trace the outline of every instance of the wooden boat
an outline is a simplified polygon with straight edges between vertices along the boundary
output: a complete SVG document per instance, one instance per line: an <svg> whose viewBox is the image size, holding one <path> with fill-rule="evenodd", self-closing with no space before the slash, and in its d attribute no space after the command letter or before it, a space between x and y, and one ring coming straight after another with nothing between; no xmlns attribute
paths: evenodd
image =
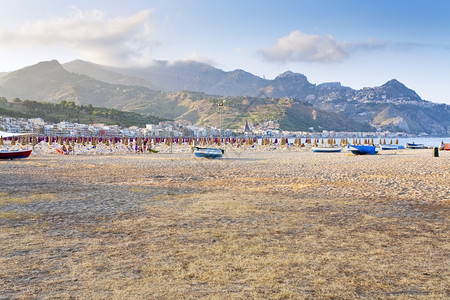
<svg viewBox="0 0 450 300"><path fill-rule="evenodd" d="M334 146L329 147L323 146L314 146L313 148L312 146L312 151L315 152L327 152L331 153L340 152L342 151L342 148L340 147Z"/></svg>
<svg viewBox="0 0 450 300"><path fill-rule="evenodd" d="M406 146L406 148L413 149L422 149L426 148L424 146L424 144L423 144L407 143Z"/></svg>
<svg viewBox="0 0 450 300"><path fill-rule="evenodd" d="M399 149L398 145L386 144L381 144L379 145L382 151L383 150L395 150Z"/></svg>
<svg viewBox="0 0 450 300"><path fill-rule="evenodd" d="M438 149L446 151L450 151L450 143L446 143L444 144Z"/></svg>
<svg viewBox="0 0 450 300"><path fill-rule="evenodd" d="M194 147L193 150L193 154L194 152L195 156L205 158L220 158L223 156L224 152L224 150L222 149L214 148L210 148Z"/></svg>
<svg viewBox="0 0 450 300"><path fill-rule="evenodd" d="M29 150L0 150L0 159L18 159L25 158L29 157L32 151L31 149Z"/></svg>
<svg viewBox="0 0 450 300"><path fill-rule="evenodd" d="M378 153L380 149L375 146L371 145L349 145L348 148L353 154L360 155L373 155Z"/></svg>

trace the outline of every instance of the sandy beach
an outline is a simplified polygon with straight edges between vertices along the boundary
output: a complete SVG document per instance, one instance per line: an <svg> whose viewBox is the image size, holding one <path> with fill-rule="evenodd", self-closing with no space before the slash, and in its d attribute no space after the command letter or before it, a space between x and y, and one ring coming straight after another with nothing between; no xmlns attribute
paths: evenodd
<svg viewBox="0 0 450 300"><path fill-rule="evenodd" d="M431 149L384 151L377 155L357 156L346 153L313 153L308 149L292 150L278 148L274 151L249 149L227 151L222 159L212 160L197 158L189 151L137 154L116 153L112 155L61 155L41 153L22 160L0 162L0 299L78 298L83 299L339 299L365 298L370 299L448 299L450 295L450 151L439 151L439 157L433 157Z"/></svg>

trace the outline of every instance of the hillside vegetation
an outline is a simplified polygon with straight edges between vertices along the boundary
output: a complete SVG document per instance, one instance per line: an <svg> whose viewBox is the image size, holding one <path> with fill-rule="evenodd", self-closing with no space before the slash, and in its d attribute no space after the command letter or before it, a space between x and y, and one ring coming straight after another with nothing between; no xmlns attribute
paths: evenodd
<svg viewBox="0 0 450 300"><path fill-rule="evenodd" d="M128 127L132 126L145 127L146 124L156 124L165 119L152 116L146 116L133 112L127 112L101 107L95 107L91 105L77 105L72 101L62 101L59 103L40 102L28 100L23 101L16 97L12 102L8 102L4 97L0 99L0 115L19 118L41 118L47 121L57 123L63 121L73 122L85 124L103 123L109 125L118 125L122 127Z"/></svg>

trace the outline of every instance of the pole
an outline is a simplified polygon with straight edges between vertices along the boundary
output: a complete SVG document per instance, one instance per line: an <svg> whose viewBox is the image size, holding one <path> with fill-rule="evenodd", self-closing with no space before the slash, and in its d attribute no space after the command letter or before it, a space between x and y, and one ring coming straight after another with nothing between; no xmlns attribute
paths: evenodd
<svg viewBox="0 0 450 300"><path fill-rule="evenodd" d="M218 103L219 109L219 121L220 119L219 124L219 139L221 139L222 127L222 122L223 106L223 101L221 101Z"/></svg>

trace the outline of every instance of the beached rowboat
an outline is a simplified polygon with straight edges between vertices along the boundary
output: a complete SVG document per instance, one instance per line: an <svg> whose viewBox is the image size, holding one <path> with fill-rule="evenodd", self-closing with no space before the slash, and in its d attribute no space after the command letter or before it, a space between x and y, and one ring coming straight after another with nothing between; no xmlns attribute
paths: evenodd
<svg viewBox="0 0 450 300"><path fill-rule="evenodd" d="M224 150L222 149L214 148L210 148L194 147L193 150L193 154L194 152L195 156L205 158L220 158L223 156L224 152Z"/></svg>
<svg viewBox="0 0 450 300"><path fill-rule="evenodd" d="M443 144L440 148L440 150L450 151L450 143L447 143Z"/></svg>
<svg viewBox="0 0 450 300"><path fill-rule="evenodd" d="M360 155L367 155L365 154L373 155L378 153L380 149L375 146L371 145L349 145L348 148L353 154Z"/></svg>
<svg viewBox="0 0 450 300"><path fill-rule="evenodd" d="M379 145L382 151L383 150L395 150L399 149L398 145L386 144L381 144Z"/></svg>
<svg viewBox="0 0 450 300"><path fill-rule="evenodd" d="M318 147L312 147L312 151L315 152L327 152L332 153L341 152L342 150L342 148L340 147L322 147L316 146Z"/></svg>
<svg viewBox="0 0 450 300"><path fill-rule="evenodd" d="M33 150L0 150L0 159L18 159L25 158L29 157L32 151Z"/></svg>
<svg viewBox="0 0 450 300"><path fill-rule="evenodd" d="M413 149L424 149L424 144L423 144L407 143L406 146L406 148Z"/></svg>

